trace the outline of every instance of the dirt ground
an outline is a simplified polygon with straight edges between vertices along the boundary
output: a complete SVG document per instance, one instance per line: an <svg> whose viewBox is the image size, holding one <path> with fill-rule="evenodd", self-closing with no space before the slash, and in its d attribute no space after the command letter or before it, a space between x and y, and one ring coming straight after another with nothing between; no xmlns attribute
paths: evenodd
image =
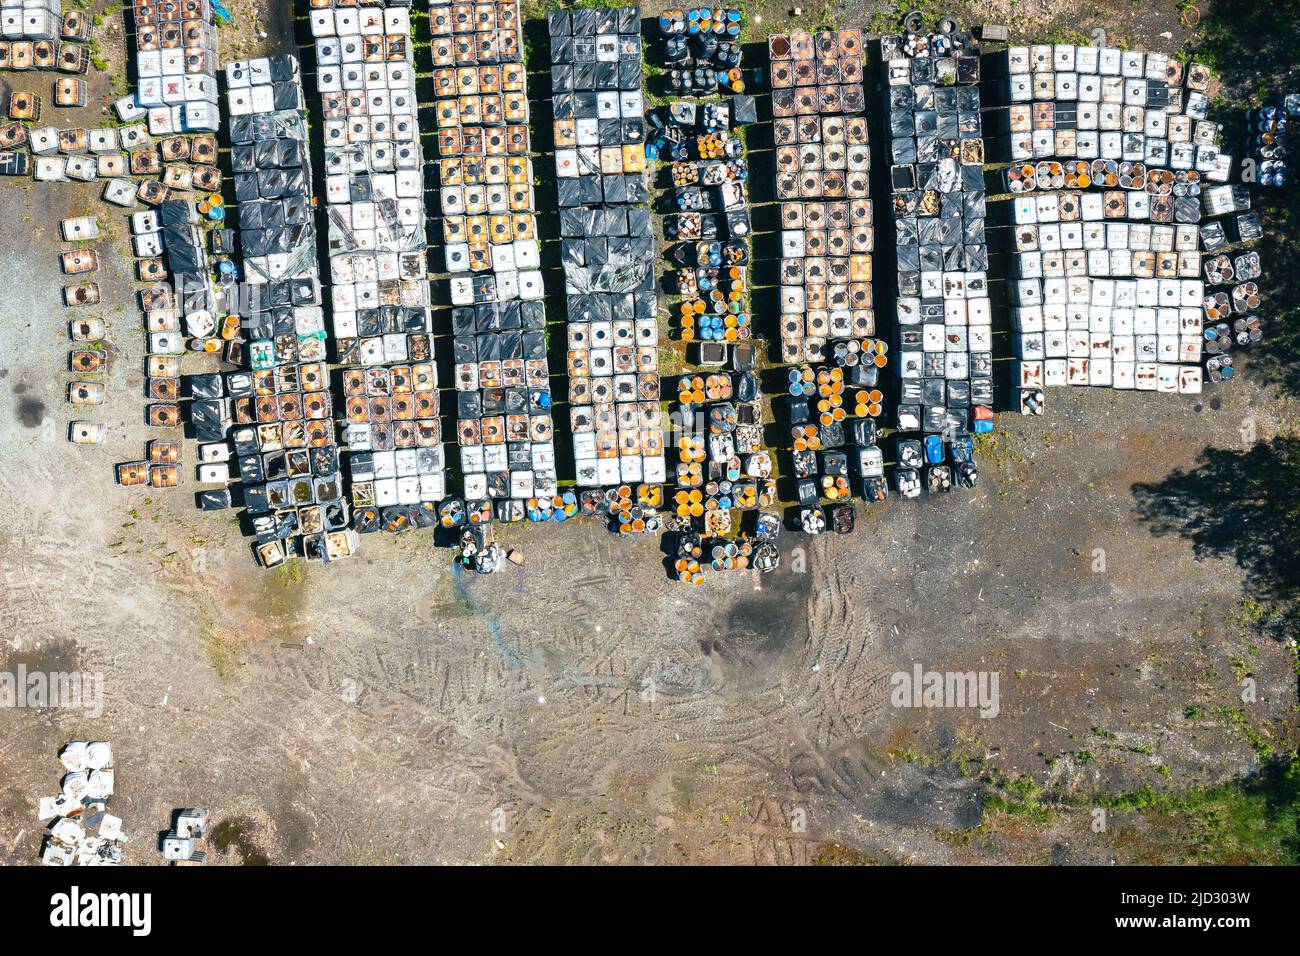
<svg viewBox="0 0 1300 956"><path fill-rule="evenodd" d="M788 540L782 569L770 576L714 576L699 590L667 581L657 541L618 541L593 522L502 528L499 536L527 560L491 578L461 576L428 535L364 539L361 556L335 565L260 572L230 516L194 511L190 488L142 493L113 486L112 467L143 449L143 334L134 310L120 215L103 243L104 316L110 320L109 443L89 450L66 443L66 318L60 299L58 218L106 208L81 184L0 184L0 639L0 667L103 673L106 710L96 720L68 710L0 710L0 864L34 863L43 837L35 802L58 788L57 748L69 739L111 739L117 759L116 813L124 819L133 864L162 863L153 843L175 807L208 806L219 825L208 844L215 863L746 863L1169 862L1178 849L1153 847L1140 816L1121 814L1097 833L1088 806L1099 795L1219 784L1258 765L1261 744L1295 747L1295 650L1254 632L1238 563L1202 553L1180 534L1158 534L1137 508L1135 486L1158 485L1210 447L1233 450L1292 427L1295 403L1245 376L1199 398L1058 388L1041 419L1000 415L996 439L981 447L979 489L861 512L853 537ZM1001 713L891 707L890 676L917 663L927 670L998 672ZM1029 780L1072 802L1047 825L1002 825L991 839L953 840L985 820L989 780ZM1175 3L1116 3L1105 24L1125 23L1132 42L1172 51L1182 42ZM1018 31L1056 30L1067 3L981 3L979 20L1014 18ZM236 50L287 48L285 10L260 16L262 38L238 2ZM110 75L121 65L120 13L105 18ZM790 8L766 3L761 31L775 31ZM835 13L841 23L870 23L871 11L856 4ZM1255 703L1238 699L1245 672L1259 684Z"/></svg>

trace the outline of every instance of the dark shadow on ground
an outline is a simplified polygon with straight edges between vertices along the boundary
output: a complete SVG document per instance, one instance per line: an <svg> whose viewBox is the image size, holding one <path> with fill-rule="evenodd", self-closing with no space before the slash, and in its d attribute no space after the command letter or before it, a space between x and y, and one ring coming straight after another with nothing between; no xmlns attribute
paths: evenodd
<svg viewBox="0 0 1300 956"><path fill-rule="evenodd" d="M1278 437L1244 450L1207 448L1191 470L1177 469L1158 483L1134 485L1132 489L1139 514L1157 535L1178 534L1192 542L1197 557L1231 557L1244 572L1244 598L1260 611L1255 624L1278 640L1294 633L1300 621L1300 563L1295 557L1300 534L1300 503L1295 494L1300 475L1300 438Z"/></svg>
<svg viewBox="0 0 1300 956"><path fill-rule="evenodd" d="M1300 506L1294 498L1300 471L1300 438L1283 435L1245 449L1206 448L1194 469L1174 471L1160 483L1133 486L1138 511L1156 534L1180 534L1192 542L1198 556L1232 557L1245 573L1245 600L1271 609L1257 624L1275 636L1294 633L1300 622L1300 563L1293 558L1300 524ZM1295 55L1294 25L1300 21L1300 0L1236 0L1199 5L1197 36L1185 50L1185 58L1209 64L1223 83L1212 117L1224 125L1224 145L1239 159L1247 153L1246 110L1271 102L1281 93L1300 90L1300 60ZM1266 234L1261 242L1264 341L1250 350L1234 350L1246 377L1278 387L1286 395L1300 395L1300 268L1300 187L1282 189L1251 188L1252 209L1259 213Z"/></svg>

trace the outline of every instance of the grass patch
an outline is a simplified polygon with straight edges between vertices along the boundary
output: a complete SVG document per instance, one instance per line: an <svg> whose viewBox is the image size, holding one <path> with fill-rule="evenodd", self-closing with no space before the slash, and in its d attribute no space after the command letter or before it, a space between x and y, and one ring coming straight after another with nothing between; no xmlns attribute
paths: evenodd
<svg viewBox="0 0 1300 956"><path fill-rule="evenodd" d="M871 13L866 25L866 33L870 35L885 35L901 33L903 18L914 10L921 15L924 30L930 31L934 29L944 14L940 4L932 0L922 0L911 2L904 1L882 6Z"/></svg>
<svg viewBox="0 0 1300 956"><path fill-rule="evenodd" d="M903 748L886 750L886 754L910 764L922 762L923 755L915 751Z"/></svg>
<svg viewBox="0 0 1300 956"><path fill-rule="evenodd" d="M984 796L983 807L986 819L991 815L1005 815L1040 825L1046 825L1056 817L1056 810L1043 801L1044 792L1031 777L1027 776L1011 779L1002 778L986 775L980 779L996 788ZM981 830L986 824L981 824Z"/></svg>
<svg viewBox="0 0 1300 956"><path fill-rule="evenodd" d="M1166 861L1223 865L1300 865L1300 762L1293 755L1270 762L1253 775L1214 787L1171 793L1146 787L1125 794L1095 798L1094 803L1105 808L1140 812L1155 829L1170 838L1172 845L1180 848L1182 858Z"/></svg>
<svg viewBox="0 0 1300 956"><path fill-rule="evenodd" d="M305 571L303 563L298 557L291 557L275 569L278 583L283 587L287 588L301 585L305 576Z"/></svg>
<svg viewBox="0 0 1300 956"><path fill-rule="evenodd" d="M817 846L810 859L810 864L818 866L873 866L880 865L877 861L857 851L837 843L822 843Z"/></svg>
<svg viewBox="0 0 1300 956"><path fill-rule="evenodd" d="M203 640L203 648L220 681L228 684L239 668L247 665L242 653L242 645L237 639L218 635L210 630Z"/></svg>
<svg viewBox="0 0 1300 956"><path fill-rule="evenodd" d="M1065 44L1073 44L1077 46L1092 46L1092 38L1079 28L1071 26L1062 26L1055 29L1047 38L1047 42Z"/></svg>
<svg viewBox="0 0 1300 956"><path fill-rule="evenodd" d="M1029 777L1010 780L981 777L994 789L984 797L985 821L979 828L939 834L950 845L970 845L980 833L996 827L998 815L1043 827L1053 822L1060 809L1081 810L1095 808L1138 814L1142 819L1142 862L1169 865L1300 865L1300 760L1294 752L1267 762L1257 772L1216 786L1175 792L1145 786L1125 793L1073 796L1054 804ZM1167 767L1158 768L1162 776L1171 776Z"/></svg>

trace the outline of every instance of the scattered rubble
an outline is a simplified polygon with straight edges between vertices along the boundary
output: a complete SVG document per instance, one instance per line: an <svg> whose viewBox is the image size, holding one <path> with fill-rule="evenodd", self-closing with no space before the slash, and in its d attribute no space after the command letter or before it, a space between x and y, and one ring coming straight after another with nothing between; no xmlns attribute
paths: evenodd
<svg viewBox="0 0 1300 956"><path fill-rule="evenodd" d="M172 866L206 866L207 856L205 851L197 849L198 842L206 836L208 830L209 810L195 808L176 811L174 829L161 838L161 848L164 856Z"/></svg>
<svg viewBox="0 0 1300 956"><path fill-rule="evenodd" d="M59 758L66 772L60 781L61 791L57 796L40 798L38 816L41 821L52 820L42 851L42 864L49 866L105 866L120 865L126 862L123 846L127 841L121 819L107 812L107 805L114 792L115 777L111 745L105 741L71 741L60 751Z"/></svg>

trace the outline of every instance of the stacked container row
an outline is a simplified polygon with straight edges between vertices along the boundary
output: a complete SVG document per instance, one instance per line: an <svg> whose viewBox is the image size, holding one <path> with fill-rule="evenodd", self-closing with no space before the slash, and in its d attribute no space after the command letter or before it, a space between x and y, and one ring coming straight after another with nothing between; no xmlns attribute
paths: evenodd
<svg viewBox="0 0 1300 956"><path fill-rule="evenodd" d="M356 549L339 464L318 263L311 170L298 60L281 54L265 60L231 63L226 69L229 101L254 104L251 112L232 112L229 124L245 291L239 314L247 337L246 369L224 376L235 427L231 434L243 488L243 503L251 520L257 556L265 566L276 566L299 549L309 559L334 560L351 554Z"/></svg>
<svg viewBox="0 0 1300 956"><path fill-rule="evenodd" d="M823 360L828 340L875 335L871 253L874 248L874 220L870 194L870 153L863 87L863 47L859 29L773 35L768 42L772 76L777 199L781 201L781 356L788 363Z"/></svg>
<svg viewBox="0 0 1300 956"><path fill-rule="evenodd" d="M211 0L133 0L131 8L135 29L132 35L138 84L134 97L135 107L147 112L150 131L155 135L168 135L196 131L217 131L220 123L217 83L217 29ZM240 95L229 99L230 115L247 115L273 108L273 104L266 102L253 103Z"/></svg>
<svg viewBox="0 0 1300 956"><path fill-rule="evenodd" d="M432 525L437 501L445 497L445 464L430 316L423 167L408 4L343 4L315 2L310 25L316 41L317 79L323 123L326 227L333 336L340 366L354 525L359 531L374 531L383 526L400 528L424 518Z"/></svg>
<svg viewBox="0 0 1300 956"><path fill-rule="evenodd" d="M998 65L1006 71L1005 88L1010 105L1007 115L1007 157L1015 162L1048 157L1092 159L1103 157L1177 170L1194 170L1210 178L1227 179L1232 161L1218 150L1220 127L1207 119L1212 72L1204 64L1182 62L1163 54L1061 43L1008 48Z"/></svg>
<svg viewBox="0 0 1300 956"><path fill-rule="evenodd" d="M62 17L61 0L0 0L0 36L5 40L53 40L60 35Z"/></svg>
<svg viewBox="0 0 1300 956"><path fill-rule="evenodd" d="M458 441L465 496L475 514L495 502L503 518L521 518L527 500L555 495L557 489L539 246L537 235L521 19L516 1L473 5L432 3L430 13L441 223L447 271L450 275Z"/></svg>
<svg viewBox="0 0 1300 956"><path fill-rule="evenodd" d="M547 13L550 40L557 183L566 289L569 398L577 484L584 487L663 483L666 469L660 390L654 273L654 244L649 221L639 9L634 7L562 10Z"/></svg>
<svg viewBox="0 0 1300 956"><path fill-rule="evenodd" d="M1011 157L1039 161L1011 167L1006 180L1012 194L1022 194L1012 205L1016 280L1012 292L1017 365L1013 379L1022 412L1042 412L1044 387L1071 384L1195 394L1202 390L1207 318L1214 314L1203 280L1202 194L1205 182L1227 179L1233 160L1218 149L1220 127L1207 119L1212 74L1203 64L1183 64L1160 54L1060 44L1010 48L1005 55Z"/></svg>
<svg viewBox="0 0 1300 956"><path fill-rule="evenodd" d="M985 203L979 54L968 34L944 33L882 37L881 47L886 79L892 209L897 255L897 359L900 387L897 426L901 433L925 432L925 480L930 490L946 490L964 461L967 432L992 430L992 312L987 287L988 256L985 233ZM896 478L900 494L920 494L921 473L901 456Z"/></svg>

